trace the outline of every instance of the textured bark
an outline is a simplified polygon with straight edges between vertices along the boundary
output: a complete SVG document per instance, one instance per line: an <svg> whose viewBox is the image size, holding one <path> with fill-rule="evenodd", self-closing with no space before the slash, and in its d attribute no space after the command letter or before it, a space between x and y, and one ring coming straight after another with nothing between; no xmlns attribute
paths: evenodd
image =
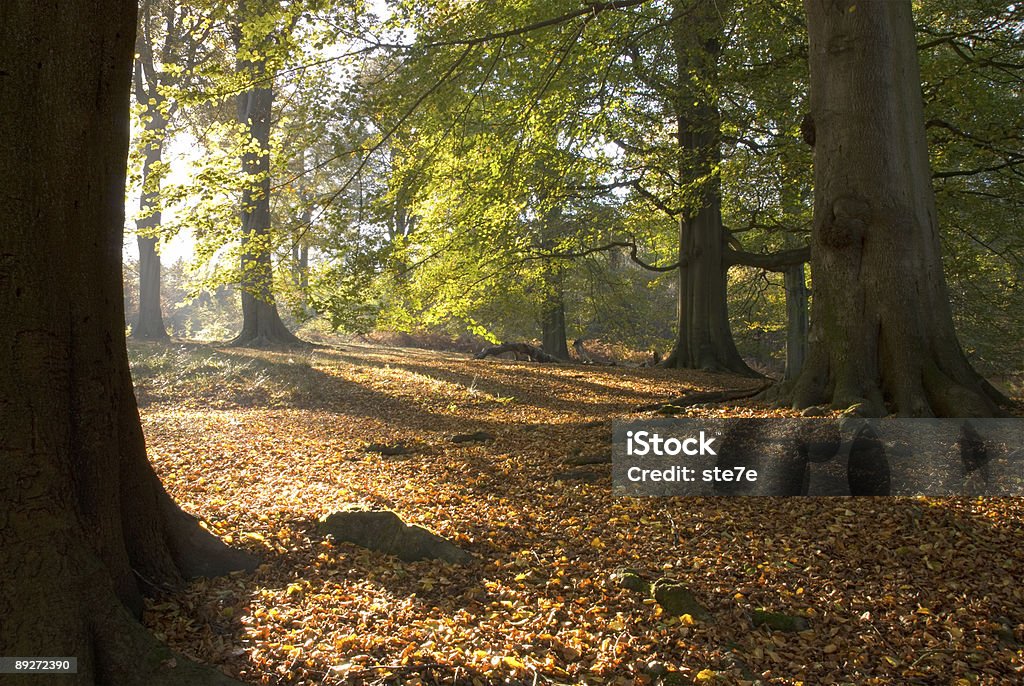
<svg viewBox="0 0 1024 686"><path fill-rule="evenodd" d="M161 287L162 272L160 255L157 249L158 239L154 234L162 225L162 215L158 208L159 198L159 180L154 178L154 167L160 163L164 144L164 131L166 123L157 106L149 106L145 134L147 142L142 169L142 179L143 191L140 197L140 215L136 222L139 257L139 309L136 323L132 330L132 337L149 340L164 340L169 339L162 316Z"/></svg>
<svg viewBox="0 0 1024 686"><path fill-rule="evenodd" d="M721 161L720 112L705 89L689 87L694 71L703 80L714 80L721 51L720 39L724 30L721 10L713 3L680 3L676 11L688 14L672 23L672 37L676 63L675 81L678 91L673 98L679 150L679 180L686 184L700 183L699 199L683 212L679 221L679 281L677 311L677 338L673 349L664 366L734 372L746 375L754 374L740 356L731 333L727 304L727 265L724 259L724 231L721 214L721 188L718 170Z"/></svg>
<svg viewBox="0 0 1024 686"><path fill-rule="evenodd" d="M255 86L237 96L237 120L246 127L254 146L248 146L241 159L242 174L247 178L241 196L240 218L242 230L243 255L241 261L241 298L243 318L242 330L230 343L235 346L265 348L302 346L303 342L288 330L280 317L273 293L273 267L271 255L270 166L270 139L274 95L272 79L268 80L264 63L242 58L237 63L237 72L249 75ZM239 10L239 18L258 14L258 8L242 1ZM241 26L236 28L236 46L242 47Z"/></svg>
<svg viewBox="0 0 1024 686"><path fill-rule="evenodd" d="M161 226L162 220L161 212L157 209L159 200L159 181L152 178L153 167L160 162L164 143L162 132L166 124L154 107L150 107L150 117L146 124L147 144L142 170L143 190L140 199L140 216L136 222L138 234L137 241L139 252L139 309L136 323L132 330L132 337L147 340L164 340L169 339L162 316L161 289L161 259L157 248L158 238L152 233Z"/></svg>
<svg viewBox="0 0 1024 686"><path fill-rule="evenodd" d="M808 319L808 291L806 285L804 264L803 263L787 268L784 273L784 285L786 297L787 321L786 361L784 380L793 380L798 376L804 364L807 352L809 324Z"/></svg>
<svg viewBox="0 0 1024 686"><path fill-rule="evenodd" d="M855 406L861 414L881 415L890 411L912 416L989 416L996 412L1001 396L970 367L956 339L941 261L934 200L926 144L918 64L910 0L805 0L810 43L811 115L814 123L815 193L812 262L814 284L809 357L795 387L794 405L799 408L827 402L841 408Z"/></svg>
<svg viewBox="0 0 1024 686"><path fill-rule="evenodd" d="M248 565L249 557L224 547L170 501L147 459L127 362L121 289L121 240L129 122L128 103L135 21L135 3L125 0L75 0L57 4L7 0L0 11L0 204L5 208L0 245L0 427L0 579L0 655L75 655L80 671L60 683L127 685L233 683L222 675L179 658L174 669L167 660L172 656L131 617L140 613L142 593L150 587L173 587L202 561L210 573ZM5 683L36 683L39 677L5 677Z"/></svg>
<svg viewBox="0 0 1024 686"><path fill-rule="evenodd" d="M166 340L168 336L162 316L161 291L161 261L157 249L158 239L155 233L162 226L162 216L159 210L160 178L159 168L166 139L167 119L164 112L165 98L159 88L159 78L153 58L153 46L148 43L148 31L140 30L137 37L136 56L133 81L137 103L144 105L144 153L142 171L142 189L139 202L140 215L136 222L139 256L139 312L131 334L136 338L151 340Z"/></svg>
<svg viewBox="0 0 1024 686"><path fill-rule="evenodd" d="M557 274L552 276L548 285L551 290L547 295L542 307L542 348L549 355L564 360L569 360L569 355L566 334L566 325L564 301L560 282L560 278Z"/></svg>
<svg viewBox="0 0 1024 686"><path fill-rule="evenodd" d="M161 284L162 278L161 258L157 248L158 239L140 235L137 238L139 254L139 310L136 322L132 329L133 338L148 340L165 340L169 338L162 316ZM160 218L158 214L148 219L159 225ZM147 227L141 226L145 220L139 219L136 227L141 231Z"/></svg>

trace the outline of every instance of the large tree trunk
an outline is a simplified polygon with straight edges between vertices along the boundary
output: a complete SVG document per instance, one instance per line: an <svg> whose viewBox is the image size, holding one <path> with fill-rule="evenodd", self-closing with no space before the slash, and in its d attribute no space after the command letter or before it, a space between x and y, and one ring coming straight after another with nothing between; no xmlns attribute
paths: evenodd
<svg viewBox="0 0 1024 686"><path fill-rule="evenodd" d="M679 281L677 311L677 336L674 348L664 364L670 367L728 371L748 375L754 374L740 356L732 336L727 307L727 266L724 260L724 231L721 214L721 185L718 171L721 161L720 116L717 106L705 88L691 88L694 72L704 81L715 81L721 49L720 40L724 29L721 8L712 3L680 3L676 11L688 14L672 23L672 38L676 64L676 84L678 91L672 99L677 121L677 140L679 148L679 177L681 184L700 184L695 202L688 202L679 222Z"/></svg>
<svg viewBox="0 0 1024 686"><path fill-rule="evenodd" d="M289 331L280 317L273 293L273 278L270 197L270 139L274 95L272 81L268 81L264 62L240 59L237 66L239 73L250 75L255 85L238 96L238 121L246 127L253 145L247 146L241 160L242 172L246 182L242 192L240 218L242 229L243 256L241 262L241 296L243 319L242 330L230 344L237 346L271 348L303 345L302 341ZM247 3L240 1L239 22L248 16ZM237 46L253 49L251 45L243 45L239 29L236 39Z"/></svg>
<svg viewBox="0 0 1024 686"><path fill-rule="evenodd" d="M943 272L926 142L919 73L910 0L805 0L810 43L811 111L815 127L815 199L812 244L813 297L809 359L796 384L794 402L797 408L828 402L839 408L855 406L862 414L881 415L891 411L910 416L988 416L996 412L1001 396L970 367L956 339Z"/></svg>
<svg viewBox="0 0 1024 686"><path fill-rule="evenodd" d="M172 503L147 460L127 362L121 289L121 239L129 123L128 100L135 21L135 4L127 0L69 0L63 3L5 0L0 15L0 204L4 209L0 246L0 459L4 473L0 488L0 654L8 656L77 656L79 674L62 678L61 683L134 685L234 683L221 674L172 655L131 616L140 614L142 591L178 585L183 576L245 567L249 556L225 547ZM39 677L7 677L5 683L39 683Z"/></svg>

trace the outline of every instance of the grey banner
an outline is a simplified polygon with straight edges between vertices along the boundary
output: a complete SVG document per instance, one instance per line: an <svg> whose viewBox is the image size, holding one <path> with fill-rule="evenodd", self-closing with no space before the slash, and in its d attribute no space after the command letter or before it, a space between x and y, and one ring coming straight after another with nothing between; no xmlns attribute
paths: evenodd
<svg viewBox="0 0 1024 686"><path fill-rule="evenodd" d="M684 418L615 423L613 427L613 488L618 496L782 496L901 495L1024 496L1024 419L907 419L753 418L715 419Z"/></svg>
<svg viewBox="0 0 1024 686"><path fill-rule="evenodd" d="M77 657L0 657L0 674L77 674Z"/></svg>

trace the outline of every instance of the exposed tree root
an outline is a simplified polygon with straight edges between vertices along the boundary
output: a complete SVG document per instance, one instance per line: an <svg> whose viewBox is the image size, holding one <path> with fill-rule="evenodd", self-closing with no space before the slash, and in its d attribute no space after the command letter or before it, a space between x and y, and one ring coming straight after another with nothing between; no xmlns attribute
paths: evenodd
<svg viewBox="0 0 1024 686"><path fill-rule="evenodd" d="M170 337L166 330L162 329L157 329L154 331L150 331L144 330L138 327L132 329L130 337L132 340L159 342L166 342L170 340Z"/></svg>
<svg viewBox="0 0 1024 686"><path fill-rule="evenodd" d="M882 367L883 379L868 379L853 365L838 370L830 368L823 354L814 355L794 385L790 394L791 406L798 410L823 404L864 417L880 417L892 414L913 417L1008 417L1005 408L1013 407L1014 403L973 370L965 360L952 359L949 370L941 368L935 361L929 360L913 365Z"/></svg>
<svg viewBox="0 0 1024 686"><path fill-rule="evenodd" d="M677 408L681 409L693 405L715 403L751 398L760 394L773 386L773 382L750 389L735 389L719 391L685 392L681 395L668 400L636 407L635 410L640 412L655 411L672 408Z"/></svg>
<svg viewBox="0 0 1024 686"><path fill-rule="evenodd" d="M240 686L241 682L227 676L215 668L195 662L173 652L137 622L110 595L102 594L93 617L93 629L95 676L93 683L123 686Z"/></svg>
<svg viewBox="0 0 1024 686"><path fill-rule="evenodd" d="M41 535L21 529L13 541L12 558L0 561L5 573L18 572L7 577L6 587L0 590L0 610L4 615L4 623L0 625L0 644L7 655L48 655L77 657L77 674L48 677L52 683L115 686L241 686L239 682L227 676L214 667L200 664L175 653L155 637L131 615L116 593L109 570L91 549L83 530L74 527L70 529L54 529ZM47 678L36 675L4 675L4 685L27 686L42 683ZM27 594L37 598L31 605L17 602ZM20 525L28 520L19 515Z"/></svg>
<svg viewBox="0 0 1024 686"><path fill-rule="evenodd" d="M678 345L673 351L662 360L653 364L659 368L680 369L699 369L703 371L725 373L752 378L763 378L763 375L753 370L737 355L733 357L726 356L724 361L708 354L697 364L690 365L682 363Z"/></svg>
<svg viewBox="0 0 1024 686"><path fill-rule="evenodd" d="M268 350L283 349L287 350L308 347L311 345L295 336L283 337L261 335L248 337L243 338L241 335L229 341L227 345L231 347L250 348Z"/></svg>
<svg viewBox="0 0 1024 686"><path fill-rule="evenodd" d="M243 291L243 328L235 338L228 343L229 346L265 349L291 349L305 347L309 345L290 331L280 318L276 305L271 302L260 300Z"/></svg>
<svg viewBox="0 0 1024 686"><path fill-rule="evenodd" d="M220 576L235 571L252 571L259 565L259 559L247 552L227 545L221 539L199 526L196 518L180 509L167 495L160 499L168 545L177 567L185 578L209 577Z"/></svg>
<svg viewBox="0 0 1024 686"><path fill-rule="evenodd" d="M573 466L584 466L604 464L611 464L613 460L610 453L570 457L563 460L563 464Z"/></svg>

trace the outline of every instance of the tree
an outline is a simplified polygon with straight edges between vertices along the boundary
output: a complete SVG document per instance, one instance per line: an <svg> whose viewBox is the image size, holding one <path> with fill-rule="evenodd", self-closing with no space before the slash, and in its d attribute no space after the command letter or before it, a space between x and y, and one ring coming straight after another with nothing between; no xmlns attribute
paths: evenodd
<svg viewBox="0 0 1024 686"><path fill-rule="evenodd" d="M670 269L678 268L677 335L668 366L752 373L738 352L731 332L727 294L729 269L736 264L780 271L807 260L808 250L775 251L793 246L793 241L763 241L770 254L742 249L738 234L724 227L723 169L733 165L723 153L740 142L759 150L796 147L798 140L784 123L789 105L800 96L782 97L764 86L737 83L737 76L752 82L750 62L761 66L760 83L779 66L770 49L795 40L757 41L765 26L794 25L788 11L752 11L745 5L675 0L663 3L599 3L591 14L552 16L550 3L489 3L459 12L456 20L429 22L418 35L424 63L436 72L437 54L445 54L462 89L440 84L420 110L441 110L445 117L417 117L418 131L462 131L452 142L453 156L466 161L466 140L483 140L465 133L508 128L493 145L506 146L505 162L528 188L543 183L524 161L547 145L570 151L557 166L561 196L604 193L619 209L613 225L593 225L588 235L578 231L548 249L555 254L580 253L579 245L607 244L609 232L617 234L612 242L653 245L670 233L680 257ZM743 216L748 203L728 201L747 232L763 224L764 207ZM771 100L774 118L758 130L751 120L763 105L757 99ZM767 195L759 178L743 175L740 182L759 189L746 196ZM415 159L439 160L434 138ZM787 72L779 79L789 85L775 90L787 95L796 89ZM507 190L512 173L492 176ZM446 172L448 167L437 164L423 176ZM782 62L797 63L797 56L786 50ZM520 248L514 239L505 242L513 252ZM772 213L789 219L789 209ZM736 174L728 190L736 194Z"/></svg>
<svg viewBox="0 0 1024 686"><path fill-rule="evenodd" d="M248 555L227 548L173 503L148 462L128 368L121 291L121 240L129 131L129 100L136 7L130 0L81 0L50 4L11 0L0 9L0 198L5 214L0 239L0 352L0 456L5 474L0 483L0 653L7 655L62 655L78 657L78 673L70 683L135 685L236 683L216 671L176 658L132 617L141 614L143 592L179 585L184 577L214 574L251 565Z"/></svg>
<svg viewBox="0 0 1024 686"><path fill-rule="evenodd" d="M726 286L727 266L722 258L725 244L721 207L721 116L714 93L721 50L724 17L720 8L710 3L691 4L678 1L673 6L670 35L672 63L675 72L659 90L665 90L675 122L677 183L694 187L694 198L678 213L679 231L679 275L676 341L665 365L683 368L701 368L751 373L735 347L727 311Z"/></svg>
<svg viewBox="0 0 1024 686"><path fill-rule="evenodd" d="M143 122L141 184L139 214L136 221L139 256L139 304L137 320L131 334L140 339L163 340L168 338L162 315L161 298L161 263L157 245L160 238L152 233L161 226L159 192L163 151L166 141L170 105L161 89L163 72L158 70L153 38L154 8L152 2L143 2L140 8L140 23L136 41L136 56L134 65L133 84L136 102L141 109ZM166 19L163 48L160 61L167 61L174 41L176 12L172 7Z"/></svg>
<svg viewBox="0 0 1024 686"><path fill-rule="evenodd" d="M197 64L210 59L212 50L203 46L211 31L211 22L201 15L192 15L187 6L172 0L144 0L140 3L133 76L133 93L143 132L139 135L137 155L141 156L139 211L136 217L137 239L139 254L139 303L137 320L132 328L132 337L153 340L165 340L169 337L163 320L161 290L162 267L158 246L161 238L163 201L161 195L161 185L167 169L163 154L170 135L169 126L181 103L169 92L176 88L195 86Z"/></svg>
<svg viewBox="0 0 1024 686"><path fill-rule="evenodd" d="M288 330L280 317L274 297L273 282L271 219L271 153L270 149L274 94L274 65L279 59L273 52L285 42L299 15L286 13L284 17L278 16L281 11L277 4L258 0L239 0L239 20L233 29L238 73L247 77L250 86L237 97L238 121L248 133L251 142L242 149L241 164L246 183L242 190L240 205L242 236L241 292L243 320L242 330L231 344L239 346L268 347L297 345L303 343ZM282 30L276 25L282 21L289 27Z"/></svg>
<svg viewBox="0 0 1024 686"><path fill-rule="evenodd" d="M814 125L815 165L814 224L812 234L812 270L814 285L809 356L795 386L794 405L799 408L824 402L876 416L891 410L910 416L991 416L1005 399L972 369L961 349L955 333L942 265L920 87L921 83L910 0L805 0L810 47L811 113Z"/></svg>
<svg viewBox="0 0 1024 686"><path fill-rule="evenodd" d="M972 363L981 373L1019 369L1024 356L1024 342L1019 335L1024 309L1024 135L1024 112L1020 98L1024 84L1024 5L1003 0L976 0L968 4L951 0L924 0L914 4L928 139L946 274L958 337Z"/></svg>

